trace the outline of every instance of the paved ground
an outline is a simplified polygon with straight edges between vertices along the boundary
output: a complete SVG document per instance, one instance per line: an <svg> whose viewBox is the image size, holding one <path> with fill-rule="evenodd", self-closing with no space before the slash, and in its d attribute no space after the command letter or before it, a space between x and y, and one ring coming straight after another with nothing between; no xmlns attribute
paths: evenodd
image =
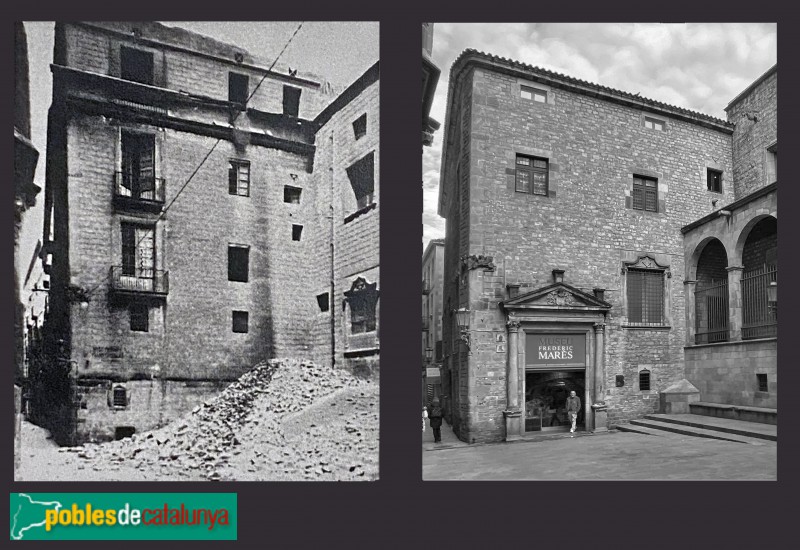
<svg viewBox="0 0 800 550"><path fill-rule="evenodd" d="M468 445L457 440L448 425L442 426L443 442L435 445L431 433L429 441L423 440L423 480L432 480L777 480L777 443L768 441L754 445L672 434L657 436L621 432L562 434L541 439L484 445Z"/></svg>

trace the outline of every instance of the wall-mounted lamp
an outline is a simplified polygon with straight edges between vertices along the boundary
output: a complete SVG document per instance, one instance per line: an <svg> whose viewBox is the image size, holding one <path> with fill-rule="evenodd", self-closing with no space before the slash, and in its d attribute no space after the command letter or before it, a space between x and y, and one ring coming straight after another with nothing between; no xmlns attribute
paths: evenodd
<svg viewBox="0 0 800 550"><path fill-rule="evenodd" d="M470 310L466 308L460 308L455 310L456 320L460 333L460 339L465 342L467 347L471 352L470 334L469 330L470 324Z"/></svg>
<svg viewBox="0 0 800 550"><path fill-rule="evenodd" d="M768 306L771 311L777 316L777 281L771 281L767 289Z"/></svg>

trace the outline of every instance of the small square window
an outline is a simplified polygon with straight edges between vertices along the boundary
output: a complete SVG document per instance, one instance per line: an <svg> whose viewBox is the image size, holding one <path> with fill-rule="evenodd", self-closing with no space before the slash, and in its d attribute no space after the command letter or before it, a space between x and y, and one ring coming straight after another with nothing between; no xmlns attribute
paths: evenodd
<svg viewBox="0 0 800 550"><path fill-rule="evenodd" d="M296 117L299 115L299 105L302 89L290 86L283 86L283 114Z"/></svg>
<svg viewBox="0 0 800 550"><path fill-rule="evenodd" d="M357 140L366 135L367 127L367 117L366 113L362 115L352 123L354 132L355 139Z"/></svg>
<svg viewBox="0 0 800 550"><path fill-rule="evenodd" d="M145 304L139 304L138 303L130 305L129 310L130 331L149 332L149 307Z"/></svg>
<svg viewBox="0 0 800 550"><path fill-rule="evenodd" d="M546 103L547 99L547 91L535 88L529 86L521 85L520 88L520 96L524 99L532 100L535 102Z"/></svg>
<svg viewBox="0 0 800 550"><path fill-rule="evenodd" d="M758 387L758 391L763 392L768 392L768 375L760 373L755 376L757 376Z"/></svg>
<svg viewBox="0 0 800 550"><path fill-rule="evenodd" d="M302 189L295 187L286 185L284 188L284 202L292 204L300 204Z"/></svg>
<svg viewBox="0 0 800 550"><path fill-rule="evenodd" d="M548 160L541 158L527 156L517 154L516 159L515 190L518 192L547 196L548 194L549 173Z"/></svg>
<svg viewBox="0 0 800 550"><path fill-rule="evenodd" d="M228 173L229 179L229 195L249 196L250 180L250 162L241 160L230 160Z"/></svg>
<svg viewBox="0 0 800 550"><path fill-rule="evenodd" d="M651 379L649 370L642 370L639 374L639 381L640 391L650 391L651 387Z"/></svg>
<svg viewBox="0 0 800 550"><path fill-rule="evenodd" d="M295 241L300 241L302 233L303 227L302 225L294 224L292 226L292 240Z"/></svg>
<svg viewBox="0 0 800 550"><path fill-rule="evenodd" d="M233 72L229 72L229 95L228 100L231 102L236 103L243 107L247 102L249 90L249 79L248 75L241 74Z"/></svg>
<svg viewBox="0 0 800 550"><path fill-rule="evenodd" d="M149 85L153 85L154 65L154 57L152 52L145 51L124 46L120 46L120 78Z"/></svg>
<svg viewBox="0 0 800 550"><path fill-rule="evenodd" d="M657 119L650 117L644 116L644 122L645 128L652 129L660 131L665 131L665 123L663 120Z"/></svg>
<svg viewBox="0 0 800 550"><path fill-rule="evenodd" d="M329 293L323 293L316 296L320 312L325 312L329 311Z"/></svg>
<svg viewBox="0 0 800 550"><path fill-rule="evenodd" d="M249 247L238 245L229 245L228 250L228 280L238 282L248 282L249 276Z"/></svg>
<svg viewBox="0 0 800 550"><path fill-rule="evenodd" d="M712 169L708 168L707 171L707 186L708 190L713 192L720 193L722 192L722 172L717 170Z"/></svg>
<svg viewBox="0 0 800 550"><path fill-rule="evenodd" d="M639 176L634 176L633 180L632 199L632 207L635 209L656 212L658 211L658 192L657 179Z"/></svg>
<svg viewBox="0 0 800 550"><path fill-rule="evenodd" d="M248 333L249 329L248 325L249 321L249 313L245 311L232 311L232 332L237 333Z"/></svg>

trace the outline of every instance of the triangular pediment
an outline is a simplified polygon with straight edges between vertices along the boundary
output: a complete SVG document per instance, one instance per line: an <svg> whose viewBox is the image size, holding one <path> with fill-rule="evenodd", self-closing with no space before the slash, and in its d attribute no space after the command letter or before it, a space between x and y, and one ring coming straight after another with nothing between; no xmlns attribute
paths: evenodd
<svg viewBox="0 0 800 550"><path fill-rule="evenodd" d="M611 304L583 291L564 283L555 283L550 285L525 293L505 301L501 305L505 310L524 309L552 309L603 310L611 309Z"/></svg>

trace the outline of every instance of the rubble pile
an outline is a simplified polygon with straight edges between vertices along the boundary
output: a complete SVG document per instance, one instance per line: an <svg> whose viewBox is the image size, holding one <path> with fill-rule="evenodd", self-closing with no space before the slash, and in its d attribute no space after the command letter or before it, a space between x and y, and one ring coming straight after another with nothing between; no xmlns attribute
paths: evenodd
<svg viewBox="0 0 800 550"><path fill-rule="evenodd" d="M274 480L328 479L376 479L378 471L378 383L354 377L345 371L317 365L307 361L285 359L268 361L255 367L213 399L197 407L189 414L160 429L140 434L118 441L61 449L65 452L74 452L88 466L105 479L115 479L114 472L137 470L145 479Z"/></svg>

